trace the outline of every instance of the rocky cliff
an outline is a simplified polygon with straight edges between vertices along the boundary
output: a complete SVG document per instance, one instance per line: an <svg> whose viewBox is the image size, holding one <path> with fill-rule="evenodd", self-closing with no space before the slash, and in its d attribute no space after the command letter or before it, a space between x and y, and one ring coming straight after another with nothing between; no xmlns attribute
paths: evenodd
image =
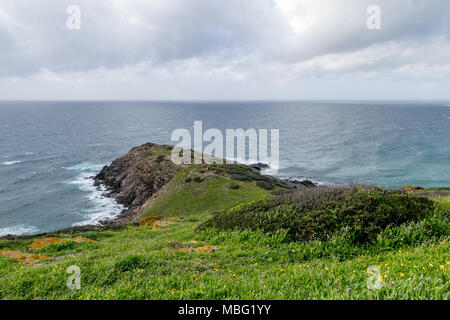
<svg viewBox="0 0 450 320"><path fill-rule="evenodd" d="M115 198L118 203L122 204L127 208L116 221L107 224L120 224L134 219L143 210L137 210L142 206L172 180L177 174L189 167L196 166L200 168L199 174L207 172L217 175L238 183L253 183L256 187L269 192L273 190L284 190L316 187L310 181L301 181L292 182L281 180L274 177L262 175L260 171L264 168L263 164L248 166L240 164L236 165L225 164L211 165L202 164L185 166L175 165L170 158L173 146L148 143L132 149L125 155L113 161L110 166L105 166L95 178L95 185L105 184L108 190L107 196ZM193 179L198 179L200 184L205 180L199 176ZM243 197L242 201L247 200Z"/></svg>

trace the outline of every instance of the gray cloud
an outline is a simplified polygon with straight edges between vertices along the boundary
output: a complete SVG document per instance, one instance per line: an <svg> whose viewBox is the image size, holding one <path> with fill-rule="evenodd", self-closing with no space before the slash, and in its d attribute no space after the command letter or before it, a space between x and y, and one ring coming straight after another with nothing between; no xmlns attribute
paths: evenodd
<svg viewBox="0 0 450 320"><path fill-rule="evenodd" d="M86 70L101 67L119 67L144 61L164 62L208 55L215 55L227 57L245 54L257 46L261 40L259 32L267 26L265 19L270 17L265 8L260 5L261 1L253 0L242 1L230 0L220 7L215 1L191 0L187 5L185 1L174 0L170 1L107 1L94 4L90 1L56 1L46 0L32 3L20 0L1 5L0 10L17 20L19 24L8 29L2 28L3 32L15 39L18 49L15 53L17 64L28 61L36 62L29 66L29 72L36 72L43 68L58 72ZM82 28L78 31L69 31L65 25L67 17L65 10L72 2L76 2L82 10ZM3 73L14 74L17 69L15 65L7 65L7 70L3 69Z"/></svg>
<svg viewBox="0 0 450 320"><path fill-rule="evenodd" d="M210 88L220 96L220 88L233 89L231 96L238 98L258 91L291 95L305 78L318 85L317 79L339 79L353 83L362 79L376 80L378 87L390 81L406 81L405 86L412 88L432 82L435 88L444 88L449 77L450 31L450 2L446 0L346 0L229 0L225 1L195 0L112 0L108 1L66 0L14 1L0 0L0 98L16 97L20 93L34 97L39 86L39 95L50 95L54 88L59 88L64 96L71 97L75 94L95 98L92 88L103 97L110 92L118 93L117 98L170 98L182 93L180 97L201 98L203 88ZM382 30L370 32L366 27L366 8L373 3L381 7ZM82 15L82 30L71 31L66 28L66 8L72 4L80 5ZM149 83L156 88L147 96L137 89L147 92ZM129 83L134 83L134 88L129 88Z"/></svg>

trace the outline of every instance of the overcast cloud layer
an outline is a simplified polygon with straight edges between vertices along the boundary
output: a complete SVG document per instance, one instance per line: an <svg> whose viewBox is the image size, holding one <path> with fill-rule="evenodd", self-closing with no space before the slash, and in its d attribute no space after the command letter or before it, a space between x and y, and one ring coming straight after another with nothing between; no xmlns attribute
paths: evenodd
<svg viewBox="0 0 450 320"><path fill-rule="evenodd" d="M446 0L118 0L94 1L90 0L0 0L0 99L235 99L450 99L450 1ZM67 15L66 10L69 5L78 5L81 10L81 30L69 30L66 26ZM366 10L369 5L378 5L381 9L381 30L369 30L366 25L368 16Z"/></svg>

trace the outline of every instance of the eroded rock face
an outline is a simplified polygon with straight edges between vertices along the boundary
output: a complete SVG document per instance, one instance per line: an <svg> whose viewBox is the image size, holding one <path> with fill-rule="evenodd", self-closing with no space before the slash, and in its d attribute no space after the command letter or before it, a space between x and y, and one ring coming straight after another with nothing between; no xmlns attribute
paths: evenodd
<svg viewBox="0 0 450 320"><path fill-rule="evenodd" d="M110 197L114 197L118 202L129 208L135 208L140 206L147 200L157 191L174 177L178 168L170 159L169 155L173 147L169 146L164 146L149 143L136 147L130 150L126 155L119 158L112 162L111 166L105 166L102 170L96 177L96 184L102 183L108 187Z"/></svg>
<svg viewBox="0 0 450 320"><path fill-rule="evenodd" d="M117 202L123 205L127 208L115 219L111 221L103 221L101 224L118 225L132 221L137 222L144 204L148 202L155 194L169 183L178 172L189 165L176 165L171 160L172 146L148 143L132 149L125 155L113 161L111 165L105 166L95 178L95 185L104 184L107 188L107 196L115 198ZM241 164L231 165L208 165L204 163L197 165L200 173L209 172L216 175L221 175L237 181L255 182L258 187L268 190L278 188L286 190L315 187L313 183L294 183L269 176L261 175L261 170L268 166L263 164L256 164L257 168ZM185 179L186 184L190 182L203 183L204 179L199 176Z"/></svg>

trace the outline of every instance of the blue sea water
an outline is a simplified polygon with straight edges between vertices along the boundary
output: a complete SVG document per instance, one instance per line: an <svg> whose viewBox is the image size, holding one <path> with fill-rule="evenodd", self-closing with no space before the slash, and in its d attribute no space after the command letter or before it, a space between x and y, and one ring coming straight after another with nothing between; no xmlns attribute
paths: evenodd
<svg viewBox="0 0 450 320"><path fill-rule="evenodd" d="M280 176L309 178L319 182L339 184L355 182L379 185L395 188L410 184L424 186L450 186L450 105L444 102L227 102L5 102L0 102L0 235L45 232L72 226L97 223L101 219L114 217L123 207L102 196L102 191L93 187L91 178L105 165L135 146L148 142L173 144L170 139L172 131L179 128L192 129L195 120L202 120L204 129L217 128L221 130L237 128L280 128Z"/></svg>

